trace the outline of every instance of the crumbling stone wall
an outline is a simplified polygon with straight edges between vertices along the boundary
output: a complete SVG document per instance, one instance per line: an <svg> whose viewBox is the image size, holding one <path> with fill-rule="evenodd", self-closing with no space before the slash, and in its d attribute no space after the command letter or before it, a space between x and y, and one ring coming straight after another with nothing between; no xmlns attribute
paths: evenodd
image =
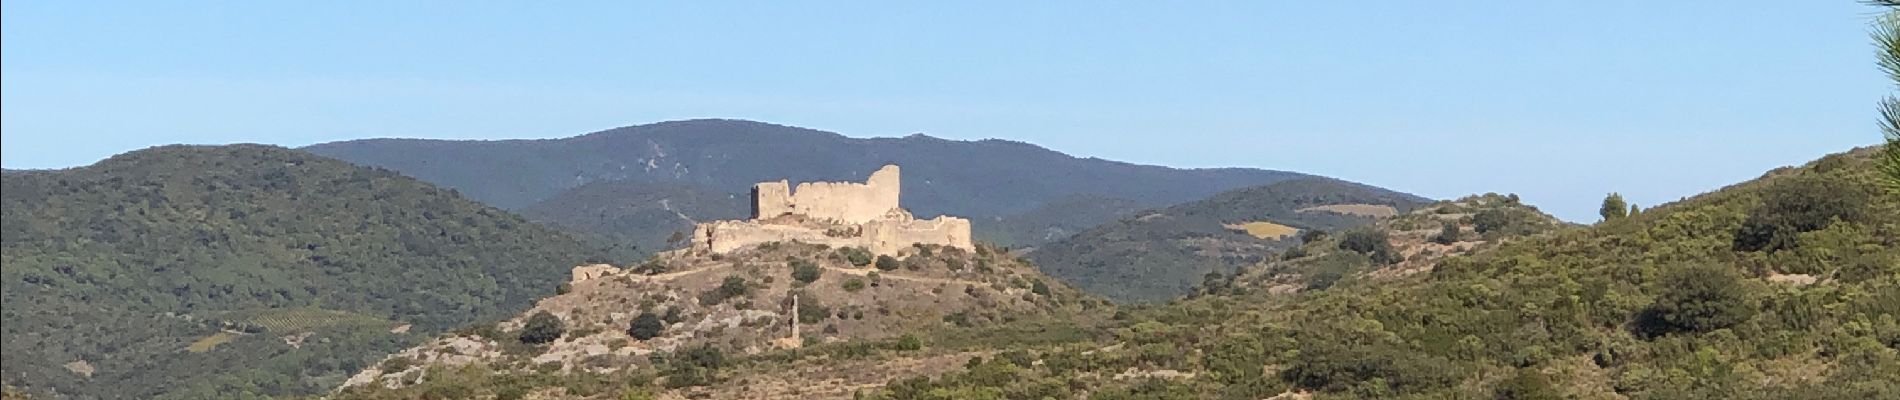
<svg viewBox="0 0 1900 400"><path fill-rule="evenodd" d="M894 165L887 165L874 172L865 183L835 182L806 182L798 184L795 189L790 189L788 181L766 182L756 184L753 189L753 219L767 219L788 213L802 215L815 219L828 220L844 224L861 224L876 219L890 210L898 208L901 187L900 168Z"/></svg>
<svg viewBox="0 0 1900 400"><path fill-rule="evenodd" d="M869 222L863 226L863 246L878 254L896 255L898 251L915 243L934 244L973 250L974 246L971 236L971 223L967 219L945 216L924 220L916 219L906 212L900 211L893 211L894 215Z"/></svg>
<svg viewBox="0 0 1900 400"><path fill-rule="evenodd" d="M934 244L973 250L970 220L945 215L921 221L899 207L901 181L899 166L887 165L872 174L865 183L811 182L801 183L794 189L785 181L759 183L753 187L753 219L745 221L718 221L700 224L695 228L690 251L704 253L723 253L764 243L794 241L838 247L847 246L864 247L877 254L893 255L915 243Z"/></svg>
<svg viewBox="0 0 1900 400"><path fill-rule="evenodd" d="M571 271L572 276L569 283L575 283L598 278L621 272L621 269L608 264L593 264L574 267Z"/></svg>
<svg viewBox="0 0 1900 400"><path fill-rule="evenodd" d="M768 219L782 215L793 213L791 192L787 181L782 180L774 182L762 182L754 185L752 193L753 197L752 206L752 215L754 220Z"/></svg>
<svg viewBox="0 0 1900 400"><path fill-rule="evenodd" d="M718 221L697 225L694 235L694 251L711 253L724 253L759 244L773 242L789 242L793 241L841 247L861 245L857 237L834 237L826 235L824 231L801 226L781 225L750 221Z"/></svg>

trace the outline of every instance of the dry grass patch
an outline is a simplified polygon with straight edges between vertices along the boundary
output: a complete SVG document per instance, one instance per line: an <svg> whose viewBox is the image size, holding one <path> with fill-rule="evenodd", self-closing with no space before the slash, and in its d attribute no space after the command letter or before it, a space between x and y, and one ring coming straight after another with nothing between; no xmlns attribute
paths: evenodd
<svg viewBox="0 0 1900 400"><path fill-rule="evenodd" d="M194 353L201 353L209 351L220 345L228 342L238 337L238 334L225 331L220 331L216 333L198 340L188 346L187 351Z"/></svg>
<svg viewBox="0 0 1900 400"><path fill-rule="evenodd" d="M1228 229L1243 231L1254 237L1262 239L1279 240L1292 236L1298 233L1299 229L1267 221L1256 221L1237 224L1227 224L1222 226Z"/></svg>

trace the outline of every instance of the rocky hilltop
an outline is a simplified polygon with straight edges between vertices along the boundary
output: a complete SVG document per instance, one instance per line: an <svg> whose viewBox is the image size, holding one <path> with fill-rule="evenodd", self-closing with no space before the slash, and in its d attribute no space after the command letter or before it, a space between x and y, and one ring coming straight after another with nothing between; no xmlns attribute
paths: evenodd
<svg viewBox="0 0 1900 400"><path fill-rule="evenodd" d="M703 223L688 248L665 252L641 264L625 268L604 264L576 266L558 294L539 301L532 309L510 319L458 331L401 352L355 375L345 384L344 394L365 396L427 384L439 374L544 374L567 379L592 376L654 376L685 394L715 391L759 392L769 388L750 388L751 381L703 388L720 376L675 359L799 357L807 346L831 344L918 350L922 340L908 332L989 326L1021 319L1073 314L1105 304L1045 276L1027 262L994 247L970 243L968 220L946 216L917 221L898 206L898 168L888 165L864 183L803 183L794 190L784 181L762 183L754 190L753 219ZM888 377L872 374L856 384L877 384ZM841 389L828 394L848 397L850 391Z"/></svg>
<svg viewBox="0 0 1900 400"><path fill-rule="evenodd" d="M891 255L873 256L863 248L837 248L792 242L774 242L726 253L706 255L673 253L630 268L596 265L575 267L573 279L559 294L539 301L532 309L508 320L458 331L394 355L356 375L346 385L350 393L367 393L425 382L432 374L473 368L498 373L551 373L575 376L615 376L619 374L670 374L664 358L694 351L717 351L725 357L771 357L792 354L809 345L897 341L903 333L948 328L987 326L1020 319L1070 313L1103 304L1038 273L1030 264L985 245L971 249L919 244ZM537 331L536 318L552 318L558 328L550 333ZM665 377L683 388L706 377Z"/></svg>

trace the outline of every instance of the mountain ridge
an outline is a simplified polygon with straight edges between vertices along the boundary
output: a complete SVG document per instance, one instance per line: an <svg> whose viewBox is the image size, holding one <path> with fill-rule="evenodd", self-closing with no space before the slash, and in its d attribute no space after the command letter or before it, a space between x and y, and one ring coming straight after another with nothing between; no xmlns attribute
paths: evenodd
<svg viewBox="0 0 1900 400"><path fill-rule="evenodd" d="M941 139L919 134L900 138L853 138L831 132L746 120L700 119L625 126L567 138L476 141L417 139L371 139L315 144L301 149L361 164L382 166L465 192L474 198L508 209L519 209L586 182L623 179L688 181L726 192L743 192L753 183L772 180L815 181L849 180L884 163L905 165L907 201L922 215L953 214L977 217L998 216L1032 209L1052 198L1081 193L1130 199L1152 206L1191 200L1229 188L1308 176L1294 172L1241 168L1205 168L1183 169L1077 157L1024 142L999 139L968 141ZM535 178L493 189L495 173L536 174ZM1011 199L955 199L953 193L1016 192ZM503 169L492 164L494 159L540 160ZM454 156L422 157L433 152L453 152ZM456 172L445 164L484 172ZM1019 174L1011 178L985 177L1006 172ZM484 157L510 153L517 158Z"/></svg>

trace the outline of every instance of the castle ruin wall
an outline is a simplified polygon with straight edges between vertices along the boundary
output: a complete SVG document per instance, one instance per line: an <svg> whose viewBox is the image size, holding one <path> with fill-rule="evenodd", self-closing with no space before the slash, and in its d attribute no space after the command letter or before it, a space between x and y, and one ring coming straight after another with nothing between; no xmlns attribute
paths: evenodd
<svg viewBox="0 0 1900 400"><path fill-rule="evenodd" d="M787 181L763 182L753 186L753 219L745 221L719 221L700 224L695 228L691 250L697 252L724 253L764 243L793 241L839 247L853 246L866 248L877 254L895 255L902 249L918 243L973 249L970 220L946 216L925 220L916 219L899 206L901 183L899 166L887 165L874 172L864 183L834 182L805 182L793 188Z"/></svg>

